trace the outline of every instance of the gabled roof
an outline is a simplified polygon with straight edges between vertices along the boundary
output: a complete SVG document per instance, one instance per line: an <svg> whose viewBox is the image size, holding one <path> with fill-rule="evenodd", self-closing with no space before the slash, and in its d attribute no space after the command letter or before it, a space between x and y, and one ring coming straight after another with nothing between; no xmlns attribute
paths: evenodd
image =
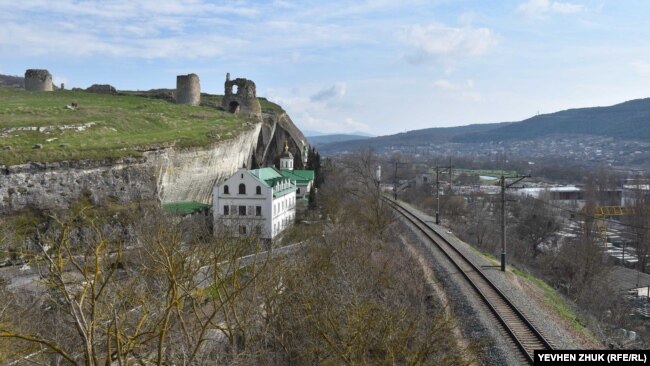
<svg viewBox="0 0 650 366"><path fill-rule="evenodd" d="M277 182L284 177L274 168L270 168L260 168L247 171L261 183L267 187L273 187Z"/></svg>

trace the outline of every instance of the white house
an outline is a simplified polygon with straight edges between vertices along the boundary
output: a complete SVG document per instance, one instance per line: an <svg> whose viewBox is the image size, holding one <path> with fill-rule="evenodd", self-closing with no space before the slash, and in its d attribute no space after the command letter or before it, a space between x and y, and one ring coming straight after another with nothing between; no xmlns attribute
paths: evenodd
<svg viewBox="0 0 650 366"><path fill-rule="evenodd" d="M261 238L272 239L294 222L295 216L296 193L297 189L295 182L284 176L276 168L264 168L249 170L242 168L222 183L215 185L213 192L214 235L227 231L228 235L237 236L253 234L259 234Z"/></svg>

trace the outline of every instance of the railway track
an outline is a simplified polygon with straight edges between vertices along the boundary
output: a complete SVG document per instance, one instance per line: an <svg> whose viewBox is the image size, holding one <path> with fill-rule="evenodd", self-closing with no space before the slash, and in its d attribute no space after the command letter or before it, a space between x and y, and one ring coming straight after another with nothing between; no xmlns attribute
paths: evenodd
<svg viewBox="0 0 650 366"><path fill-rule="evenodd" d="M454 246L450 242L440 235L423 220L407 209L394 201L384 197L384 201L416 227L439 248L475 290L502 326L517 348L521 353L521 357L532 365L534 361L533 350L551 350L555 348L494 284L467 258Z"/></svg>

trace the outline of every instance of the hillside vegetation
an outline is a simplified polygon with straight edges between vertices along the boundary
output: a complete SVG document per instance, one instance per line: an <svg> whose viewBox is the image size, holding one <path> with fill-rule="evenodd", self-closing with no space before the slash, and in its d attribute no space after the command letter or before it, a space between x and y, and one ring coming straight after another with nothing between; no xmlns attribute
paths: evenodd
<svg viewBox="0 0 650 366"><path fill-rule="evenodd" d="M427 145L433 143L441 143L448 142L456 137L465 135L471 133L478 133L491 130L501 126L507 125L507 123L493 123L491 124L476 124L456 127L436 128L432 128L410 131L402 133L371 138L364 138L355 140L334 142L321 146L319 150L324 152L335 151L354 151L366 147L377 148L394 145Z"/></svg>
<svg viewBox="0 0 650 366"><path fill-rule="evenodd" d="M650 98L624 102L614 106L571 109L549 114L539 115L520 122L511 124L484 132L472 133L455 137L454 142L475 142L498 141L517 139L525 140L543 136L577 134L616 137L625 139L646 140L650 139Z"/></svg>
<svg viewBox="0 0 650 366"><path fill-rule="evenodd" d="M540 115L518 122L491 123L444 128L430 128L360 140L327 143L319 148L321 152L334 152L353 151L368 147L376 149L392 146L424 146L432 144L451 143L472 143L493 142L517 140L531 140L542 137L551 136L571 136L580 135L603 136L631 140L650 141L650 98L629 101L611 106L571 109L548 114Z"/></svg>
<svg viewBox="0 0 650 366"><path fill-rule="evenodd" d="M231 138L249 127L244 116L230 114L210 106L193 107L171 103L163 100L130 95L102 95L79 91L34 92L0 87L0 165L13 165L31 161L48 162L77 159L99 159L141 155L143 151L168 146L186 147L206 145L213 142ZM76 111L65 107L74 101L78 106Z"/></svg>

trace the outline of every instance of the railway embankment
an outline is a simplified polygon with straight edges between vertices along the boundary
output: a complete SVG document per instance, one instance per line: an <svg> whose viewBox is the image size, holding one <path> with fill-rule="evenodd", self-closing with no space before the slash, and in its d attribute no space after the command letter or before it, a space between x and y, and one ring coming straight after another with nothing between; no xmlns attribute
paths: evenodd
<svg viewBox="0 0 650 366"><path fill-rule="evenodd" d="M562 301L560 296L550 296L551 289L543 285L543 283L510 268L504 273L500 271L496 260L483 255L470 245L460 240L445 228L435 224L435 219L402 202L404 206L411 209L434 230L448 241L479 268L499 289L557 349L577 349L602 348L586 330L575 323L574 319L563 311L565 305L558 306L557 302ZM449 300L450 306L463 335L471 346L476 348L482 363L487 365L496 364L520 365L524 360L517 356L516 345L508 336L498 320L481 300L474 290L464 279L455 266L451 264L441 250L433 245L419 232L411 228L407 239L430 264L437 279L441 284ZM404 222L404 227L411 227Z"/></svg>

